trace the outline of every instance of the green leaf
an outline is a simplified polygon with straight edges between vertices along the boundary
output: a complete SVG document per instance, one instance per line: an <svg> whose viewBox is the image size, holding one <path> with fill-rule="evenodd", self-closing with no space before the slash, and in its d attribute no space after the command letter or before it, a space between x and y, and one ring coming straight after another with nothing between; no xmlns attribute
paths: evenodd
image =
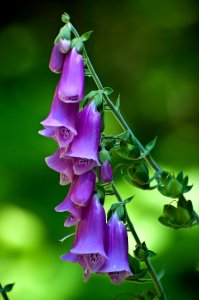
<svg viewBox="0 0 199 300"><path fill-rule="evenodd" d="M120 220L123 220L125 216L125 211L124 206L120 205L117 207L117 211L118 217Z"/></svg>
<svg viewBox="0 0 199 300"><path fill-rule="evenodd" d="M90 38L90 34L91 35L93 31L89 31L85 33L81 36L81 38L84 43L86 41Z"/></svg>
<svg viewBox="0 0 199 300"><path fill-rule="evenodd" d="M157 139L157 137L154 138L154 139L145 146L146 151L149 153L155 146Z"/></svg>
<svg viewBox="0 0 199 300"><path fill-rule="evenodd" d="M96 90L94 91L92 91L87 94L84 98L85 99L91 99L100 92Z"/></svg>
<svg viewBox="0 0 199 300"><path fill-rule="evenodd" d="M113 93L113 89L109 87L105 87L103 90L106 95L111 95L109 94Z"/></svg>
<svg viewBox="0 0 199 300"><path fill-rule="evenodd" d="M141 269L140 266L140 261L136 258L132 256L129 254L128 255L128 259L130 268L132 273L135 274L139 273Z"/></svg>
<svg viewBox="0 0 199 300"><path fill-rule="evenodd" d="M12 289L14 285L14 283L9 284L5 285L3 289L5 293L10 292Z"/></svg>
<svg viewBox="0 0 199 300"><path fill-rule="evenodd" d="M153 257L157 255L156 253L150 250L148 250L148 253L149 257Z"/></svg>
<svg viewBox="0 0 199 300"><path fill-rule="evenodd" d="M71 42L71 48L75 47L77 51L77 52L81 52L83 48L83 43L81 39L82 38L74 38Z"/></svg>
<svg viewBox="0 0 199 300"><path fill-rule="evenodd" d="M117 98L115 106L118 111L119 111L120 107L120 93Z"/></svg>

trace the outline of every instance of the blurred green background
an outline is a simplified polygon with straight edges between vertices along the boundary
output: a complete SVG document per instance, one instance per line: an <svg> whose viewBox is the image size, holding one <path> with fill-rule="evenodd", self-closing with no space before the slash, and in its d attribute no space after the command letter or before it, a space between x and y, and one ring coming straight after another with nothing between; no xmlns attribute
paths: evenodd
<svg viewBox="0 0 199 300"><path fill-rule="evenodd" d="M123 300L132 299L142 290L142 286L127 282L119 286L113 286L106 276L93 275L89 282L84 284L80 267L74 264L60 261L59 256L70 250L72 238L62 244L58 240L74 230L62 227L66 215L54 212L54 207L64 199L67 190L58 184L59 176L45 165L44 158L52 154L56 148L56 143L37 134L41 127L39 123L47 116L59 76L50 72L48 65L53 42L61 25L60 16L66 10L71 16L72 21L81 34L92 29L94 32L87 45L89 55L104 85L114 88L113 100L121 93L121 111L135 134L144 145L158 135L157 145L153 153L155 160L165 169L175 172L182 170L189 174L190 182L194 187L188 195L193 201L195 209L199 212L198 192L199 188L199 149L198 134L199 122L198 113L199 109L198 94L199 44L198 37L199 29L198 0L171 0L157 1L153 0L95 1L69 1L30 1L25 4L19 1L15 4L5 3L0 22L0 71L1 153L0 168L1 172L0 197L0 282L4 285L11 282L16 282L10 296L10 300L42 300L119 299ZM141 240L146 242L149 248L159 254L151 260L157 272L165 271L162 282L169 298L176 300L198 300L199 268L199 228L176 230L164 227L156 220L162 213L163 204L170 203L170 199L165 198L155 191L143 192L123 182L117 173L117 183L123 197L135 194L134 201L127 206ZM113 133L121 130L109 114L107 120L107 130ZM93 86L91 80L87 78L87 91ZM134 249L135 243L130 237L130 252ZM106 201L106 209L114 199ZM153 288L150 284L145 288Z"/></svg>

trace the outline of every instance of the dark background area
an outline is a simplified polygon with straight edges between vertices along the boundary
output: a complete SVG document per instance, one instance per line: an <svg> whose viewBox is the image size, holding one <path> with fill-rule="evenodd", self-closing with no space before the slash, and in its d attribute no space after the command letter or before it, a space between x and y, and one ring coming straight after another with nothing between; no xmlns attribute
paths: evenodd
<svg viewBox="0 0 199 300"><path fill-rule="evenodd" d="M47 168L43 159L55 151L56 145L53 141L39 136L40 122L47 116L59 75L53 74L48 67L53 42L61 26L61 16L64 11L68 12L74 25L81 34L90 30L95 30L86 45L89 54L95 68L104 85L112 87L114 91L112 98L114 102L120 92L121 98L121 111L134 133L144 145L158 135L157 145L153 151L153 157L164 169L177 172L183 169L194 186L187 196L193 202L195 209L199 212L198 192L199 186L199 152L198 133L199 123L198 114L199 108L198 95L199 43L198 39L199 27L199 1L182 0L152 1L143 0L99 1L36 1L7 3L1 8L0 29L0 103L1 121L0 200L0 282L4 285L11 282L17 283L10 294L12 300L38 300L122 299L134 299L143 287L127 281L119 286L113 286L106 276L93 275L89 282L84 284L80 267L74 264L60 261L59 256L69 250L72 243L72 238L62 244L57 240L75 230L63 228L65 215L56 213L53 208L63 200L67 192L66 188L58 185L58 174ZM199 228L176 230L164 227L157 220L162 212L163 205L170 203L170 199L165 198L155 191L141 191L125 183L117 172L117 184L124 198L135 194L135 200L127 206L141 240L146 242L149 248L159 254L151 260L158 273L163 269L162 283L170 299L179 300L198 300L199 266ZM107 131L111 133L120 132L120 128L110 114L107 117ZM91 80L86 78L86 91L95 87ZM105 206L107 210L114 199L107 199ZM130 237L130 253L136 245ZM120 159L115 157L114 161L115 165ZM150 290L153 285L146 285Z"/></svg>

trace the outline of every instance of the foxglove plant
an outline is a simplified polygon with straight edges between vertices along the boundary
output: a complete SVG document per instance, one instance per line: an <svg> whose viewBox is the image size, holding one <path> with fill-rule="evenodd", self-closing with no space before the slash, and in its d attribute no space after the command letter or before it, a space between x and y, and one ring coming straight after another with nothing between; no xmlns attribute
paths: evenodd
<svg viewBox="0 0 199 300"><path fill-rule="evenodd" d="M111 156L113 151L126 160L124 164L119 164L122 176L131 184L144 190L149 190L157 187L158 191L165 196L177 199L177 208L170 204L164 206L163 215L158 219L162 224L174 228L185 228L199 224L199 217L193 209L192 202L184 197L184 193L188 192L191 188L188 184L188 177L181 172L176 176L161 169L151 156L151 151L155 145L155 139L144 147L135 136L124 119L120 111L120 100L119 96L115 105L108 96L114 91L110 88L103 87L92 65L85 48L84 43L89 38L91 31L80 36L74 27L69 21L69 16L65 13L61 19L65 23L55 40L50 61L50 69L55 72L62 72L60 80L57 86L49 115L41 124L45 127L40 133L45 136L54 138L58 144L58 150L51 156L46 158L47 165L60 174L60 185L71 184L67 196L55 209L58 212L68 212L69 215L64 223L65 227L76 226L74 243L68 253L61 256L61 259L79 264L84 269L84 281L88 280L92 273L104 274L108 273L112 283L119 284L126 279L136 282L149 282L146 273L150 276L155 288L150 299L167 299L162 286L149 260L150 256L155 256L154 252L148 249L145 243L141 241L129 217L126 207L133 197L123 200L114 182L111 164ZM117 135L109 135L102 133L105 127L104 114L106 110L111 111L120 124L124 131ZM97 87L96 91L90 91L84 98L84 80L85 74L92 77ZM107 195L114 195L118 201L111 206L107 213L107 224L103 205ZM132 254L128 254L128 239L127 230L133 235L137 246ZM140 268L140 262L144 262L146 266L145 270ZM138 299L149 299L142 295L138 295ZM152 177L149 171L149 167L154 170ZM155 186L150 185L155 181Z"/></svg>

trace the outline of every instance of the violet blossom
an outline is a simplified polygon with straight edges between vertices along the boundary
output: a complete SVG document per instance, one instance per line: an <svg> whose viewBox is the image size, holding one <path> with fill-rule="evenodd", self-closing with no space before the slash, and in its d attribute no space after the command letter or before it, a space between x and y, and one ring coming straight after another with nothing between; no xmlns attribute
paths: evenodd
<svg viewBox="0 0 199 300"><path fill-rule="evenodd" d="M67 150L61 152L61 157L66 158L71 157L73 160L73 170L76 175L80 175L85 173L91 170L95 167L100 165L98 158L98 149L100 141L101 120L100 113L96 109L94 102L92 102L83 108L79 114L77 119L76 128L78 134L75 136L72 142Z"/></svg>
<svg viewBox="0 0 199 300"><path fill-rule="evenodd" d="M62 71L64 64L65 56L64 54L60 52L59 45L56 43L55 43L53 48L52 51L49 64L49 68L50 68L52 72L57 73L63 72Z"/></svg>
<svg viewBox="0 0 199 300"><path fill-rule="evenodd" d="M89 206L88 206L82 211L82 215L81 222L78 223L76 230L75 242L71 250L71 253L82 255L85 262L87 266L91 272L96 272L102 267L104 263L107 258L105 251L105 233L106 229L105 212L103 207L100 203L97 195L94 195L91 202Z"/></svg>
<svg viewBox="0 0 199 300"><path fill-rule="evenodd" d="M49 168L53 169L55 171L59 172L64 180L64 184L68 183L72 181L74 176L73 167L73 163L70 157L66 158L61 157L60 154L60 149L58 149L53 155L45 158L46 164L47 164Z"/></svg>
<svg viewBox="0 0 199 300"><path fill-rule="evenodd" d="M119 220L117 212L115 212L112 216L107 225L107 238L106 242L108 261L107 259L102 267L98 272L101 273L108 273L111 281L115 284L119 284L127 277L133 275L130 269L128 261L128 239L127 232L125 226L122 221Z"/></svg>
<svg viewBox="0 0 199 300"><path fill-rule="evenodd" d="M60 38L59 45L60 52L66 54L70 49L71 44L70 40Z"/></svg>
<svg viewBox="0 0 199 300"><path fill-rule="evenodd" d="M60 99L64 102L78 102L82 100L84 96L84 63L82 55L79 54L74 47L67 55L65 60L61 77L60 82L58 93Z"/></svg>
<svg viewBox="0 0 199 300"><path fill-rule="evenodd" d="M53 137L58 143L60 147L67 147L73 139L76 134L77 136L77 132L75 126L77 116L79 109L79 104L77 103L65 103L60 100L58 96L58 90L59 84L58 84L55 92L53 102L48 117L43 121L40 123L46 128L43 130L39 131L39 133L45 136L49 137Z"/></svg>

